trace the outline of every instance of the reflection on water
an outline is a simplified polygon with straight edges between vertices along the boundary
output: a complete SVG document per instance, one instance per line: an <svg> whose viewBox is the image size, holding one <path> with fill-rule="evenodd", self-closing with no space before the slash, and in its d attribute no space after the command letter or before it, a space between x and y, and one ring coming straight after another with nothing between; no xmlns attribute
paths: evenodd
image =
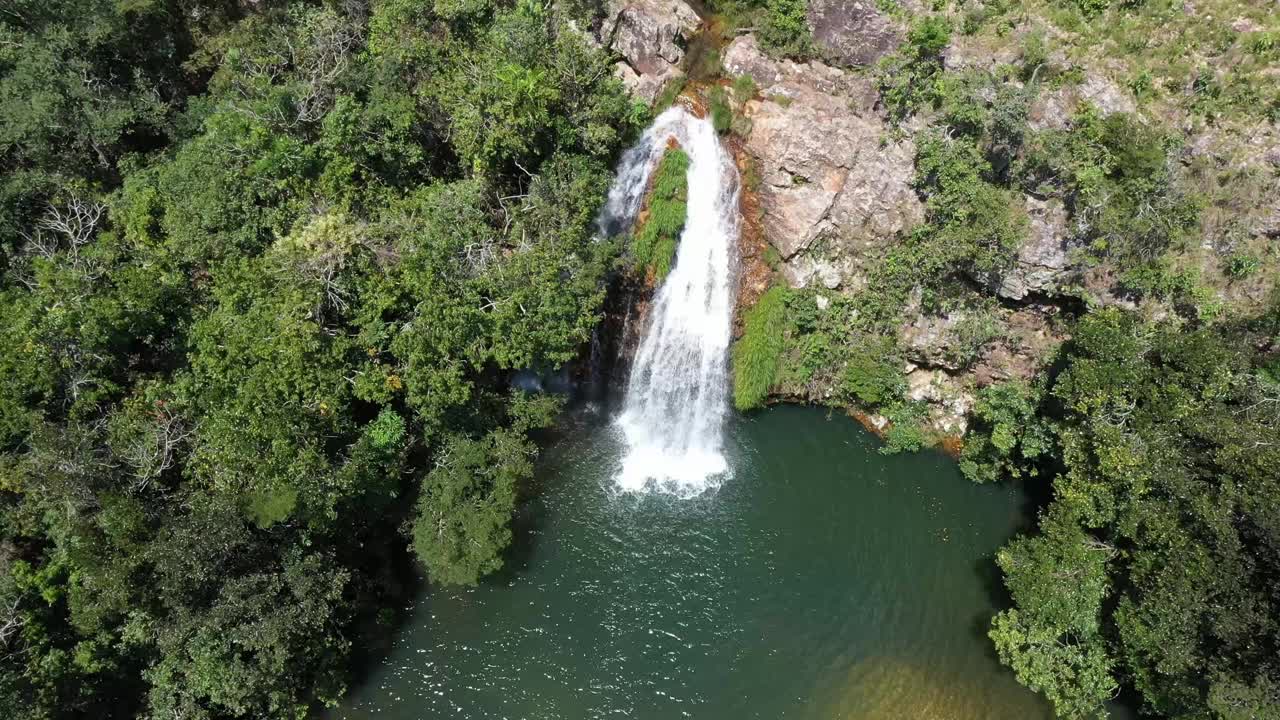
<svg viewBox="0 0 1280 720"><path fill-rule="evenodd" d="M984 632L1002 596L990 555L1024 522L1025 500L1012 488L974 486L961 479L948 459L932 454L886 457L876 452L876 442L853 422L808 408L776 408L730 424L728 442L734 477L715 492L684 500L664 494L619 493L612 480L622 451L603 420L578 430L546 452L539 471L540 495L525 515L530 524L515 568L475 589L435 589L418 604L390 654L332 718L404 718L722 718L1034 720L1050 717L1043 701L1019 686L995 660Z"/></svg>

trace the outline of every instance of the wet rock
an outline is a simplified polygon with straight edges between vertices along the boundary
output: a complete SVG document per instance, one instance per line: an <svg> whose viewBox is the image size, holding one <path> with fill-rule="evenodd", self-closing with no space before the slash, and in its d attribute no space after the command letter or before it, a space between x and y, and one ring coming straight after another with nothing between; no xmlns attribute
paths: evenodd
<svg viewBox="0 0 1280 720"><path fill-rule="evenodd" d="M670 79L678 75L688 41L698 29L701 20L692 7L682 0L610 0L605 19L598 32L597 39L601 45L618 53L622 58L617 67L618 74L633 96L650 103Z"/></svg>
<svg viewBox="0 0 1280 720"><path fill-rule="evenodd" d="M1004 275L997 292L1000 296L1015 300L1021 300L1031 293L1052 293L1062 286L1074 272L1069 259L1066 246L1067 230L1067 213L1059 200L1041 200L1028 196L1025 199L1027 214L1030 222L1028 236L1020 248L1014 267Z"/></svg>
<svg viewBox="0 0 1280 720"><path fill-rule="evenodd" d="M809 0L807 13L808 24L815 42L828 58L841 65L862 66L871 64L897 47L903 36L902 26L879 11L874 0Z"/></svg>

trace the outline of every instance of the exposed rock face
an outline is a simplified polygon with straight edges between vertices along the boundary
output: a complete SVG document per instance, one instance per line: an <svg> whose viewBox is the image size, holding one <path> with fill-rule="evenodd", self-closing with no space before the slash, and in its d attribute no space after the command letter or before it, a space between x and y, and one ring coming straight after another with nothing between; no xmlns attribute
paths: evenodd
<svg viewBox="0 0 1280 720"><path fill-rule="evenodd" d="M1073 272L1065 244L1067 233L1067 214L1059 200L1042 201L1027 195L1025 202L1030 224L1028 236L1020 248L1015 266L1003 278L997 292L1000 296L1015 300L1021 300L1031 293L1050 293L1058 289Z"/></svg>
<svg viewBox="0 0 1280 720"><path fill-rule="evenodd" d="M654 99L668 80L679 74L687 43L702 22L696 12L683 0L609 0L605 19L600 28L597 39L602 45L619 53L624 59L617 65L617 72L633 96L648 102Z"/></svg>
<svg viewBox="0 0 1280 720"><path fill-rule="evenodd" d="M1067 127L1072 116L1078 112L1082 103L1087 102L1093 105L1104 115L1135 112L1136 104L1131 94L1115 82L1100 75L1089 75L1081 85L1064 87L1050 91L1042 91L1029 108L1028 124L1033 130L1062 129Z"/></svg>
<svg viewBox="0 0 1280 720"><path fill-rule="evenodd" d="M752 35L736 38L724 53L724 66L732 73L750 75L761 89L762 100L748 101L745 111L753 126L745 144L762 179L758 194L764 216L764 232L785 260L784 275L797 288L817 281L830 288L860 282L859 269L865 260L878 255L897 234L921 221L924 209L912 188L914 146L909 140L890 140L884 121L873 112L875 89L865 80L818 62L803 64L774 60L761 53Z"/></svg>
<svg viewBox="0 0 1280 720"><path fill-rule="evenodd" d="M815 41L830 59L840 64L852 66L861 66L871 64L895 48L901 41L903 34L902 27L879 11L874 0L809 0L807 12L808 25Z"/></svg>
<svg viewBox="0 0 1280 720"><path fill-rule="evenodd" d="M909 399L927 403L931 426L945 435L959 436L964 434L968 426L968 415L974 404L974 397L959 379L954 378L939 370L916 369L907 375L908 390L906 394Z"/></svg>
<svg viewBox="0 0 1280 720"><path fill-rule="evenodd" d="M967 69L993 70L1000 65L1007 65L1016 63L1018 59L1018 52L1015 48L1006 46L993 49L976 43L972 37L957 33L953 36L950 44L942 52L943 65L947 70L956 71Z"/></svg>
<svg viewBox="0 0 1280 720"><path fill-rule="evenodd" d="M907 357L915 364L933 368L941 368L953 371L959 370L960 366L955 351L958 341L956 330L965 317L963 313L958 312L940 316L918 314L909 320L900 328L899 333Z"/></svg>

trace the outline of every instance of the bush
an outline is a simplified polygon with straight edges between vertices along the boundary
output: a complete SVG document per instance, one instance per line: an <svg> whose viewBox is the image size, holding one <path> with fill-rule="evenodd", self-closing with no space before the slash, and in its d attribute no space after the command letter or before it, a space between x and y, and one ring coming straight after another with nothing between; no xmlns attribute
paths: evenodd
<svg viewBox="0 0 1280 720"><path fill-rule="evenodd" d="M804 59L813 53L813 44L806 17L807 4L805 0L766 0L764 17L760 23L758 37L762 48L776 56Z"/></svg>
<svg viewBox="0 0 1280 720"><path fill-rule="evenodd" d="M1261 268L1261 261L1257 256L1249 253L1236 253L1228 258L1226 265L1225 271L1228 276L1233 279L1244 279L1255 275Z"/></svg>
<svg viewBox="0 0 1280 720"><path fill-rule="evenodd" d="M884 435L885 445L879 449L882 454L895 454L903 452L915 452L929 444L929 435L926 424L928 417L924 403L914 401L897 404L887 412L889 423Z"/></svg>
<svg viewBox="0 0 1280 720"><path fill-rule="evenodd" d="M960 464L963 474L972 481L980 483L997 481L1007 476L1017 478L1035 476L1037 472L1034 463L1049 451L1052 441L1052 429L1037 417L1040 400L1040 390L1020 381L1008 381L981 389L973 410L973 427L966 438Z"/></svg>
<svg viewBox="0 0 1280 720"><path fill-rule="evenodd" d="M785 344L787 288L776 285L765 292L753 307L745 314L743 335L734 345L732 355L734 378L734 404L737 409L744 411L759 407L777 380Z"/></svg>
<svg viewBox="0 0 1280 720"><path fill-rule="evenodd" d="M905 382L896 360L897 356L892 338L875 336L855 345L845 367L841 381L842 390L864 408L871 409L888 405L900 399L905 389Z"/></svg>
<svg viewBox="0 0 1280 720"><path fill-rule="evenodd" d="M936 105L940 98L941 52L946 48L950 38L950 27L943 17L927 17L918 20L913 24L906 41L898 52L883 59L880 65L879 82L882 102L889 111L892 119L901 120L914 113L918 107Z"/></svg>
<svg viewBox="0 0 1280 720"><path fill-rule="evenodd" d="M1153 260L1196 227L1200 210L1194 199L1180 192L1174 183L1167 154L1174 140L1122 113L1102 118L1097 111L1088 107L1074 118L1070 130L1053 130L1035 134L1026 140L1026 149L1013 171L1026 192L1061 195L1072 212L1080 239L1087 242L1093 256L1110 258L1123 269Z"/></svg>

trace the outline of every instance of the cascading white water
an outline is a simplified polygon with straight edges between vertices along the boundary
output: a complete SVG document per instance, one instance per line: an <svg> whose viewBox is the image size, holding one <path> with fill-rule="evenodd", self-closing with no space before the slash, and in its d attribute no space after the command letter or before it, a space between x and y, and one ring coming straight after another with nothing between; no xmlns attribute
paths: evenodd
<svg viewBox="0 0 1280 720"><path fill-rule="evenodd" d="M624 155L600 223L601 231L609 236L629 227L639 208L650 176L672 137L689 156L687 216L673 268L653 298L645 331L631 369L622 412L617 421L628 446L617 481L622 488L632 490L654 487L688 497L718 485L729 470L723 452L723 426L728 407L727 353L730 341L736 244L739 226L737 170L708 119L699 119L677 106L661 114L636 146Z"/></svg>

